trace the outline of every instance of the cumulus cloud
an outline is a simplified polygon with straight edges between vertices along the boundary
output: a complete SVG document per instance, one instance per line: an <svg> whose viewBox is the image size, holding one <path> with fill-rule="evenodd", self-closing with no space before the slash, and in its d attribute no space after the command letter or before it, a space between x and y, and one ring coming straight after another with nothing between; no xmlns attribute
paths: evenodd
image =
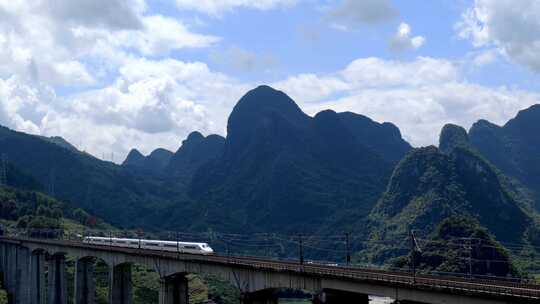
<svg viewBox="0 0 540 304"><path fill-rule="evenodd" d="M141 55L149 56L168 55L172 50L184 48L198 48L207 47L218 41L218 37L207 35L203 35L190 32L182 22L176 19L159 15L153 15L140 18L144 28L138 31L126 30L111 32L98 29L89 29L79 28L77 32L78 37L96 41L120 49L133 49L137 53Z"/></svg>
<svg viewBox="0 0 540 304"><path fill-rule="evenodd" d="M346 91L350 89L350 84L345 79L341 79L333 75L325 76L319 76L315 74L300 74L275 83L274 86L281 89L297 101L306 103L315 102L327 99L336 93Z"/></svg>
<svg viewBox="0 0 540 304"><path fill-rule="evenodd" d="M140 16L145 8L145 3L141 0L80 0L76 1L68 0L57 0L53 1L41 1L40 9L48 12L54 19L77 25L83 25L87 27L100 27L117 30L124 29L139 29L143 27Z"/></svg>
<svg viewBox="0 0 540 304"><path fill-rule="evenodd" d="M192 10L204 13L213 16L221 16L223 13L231 11L236 8L248 8L262 10L267 10L279 7L289 7L294 5L301 0L176 0L177 7L182 10Z"/></svg>
<svg viewBox="0 0 540 304"><path fill-rule="evenodd" d="M83 148L97 156L110 155L111 150L121 157L125 156L131 148L136 147L147 154L159 146L176 151L181 140L191 132L197 130L207 134L212 133L224 134L227 115L234 104L249 87L244 85L225 75L211 71L206 64L199 62L185 62L173 59L153 60L141 58L132 58L126 60L113 84L100 89L87 91L69 97L48 107L47 113L38 126L43 134L60 134L80 146L79 139L84 138Z"/></svg>
<svg viewBox="0 0 540 304"><path fill-rule="evenodd" d="M540 94L502 87L492 88L470 83L462 79L460 67L450 60L425 57L419 57L414 60L404 62L385 60L378 58L363 58L355 60L343 69L328 75L300 75L275 84L278 88L291 90L293 96L308 113L312 114L325 109L333 109L337 111L351 111L366 115L376 120L393 122L401 129L404 137L416 146L428 145L437 143L439 131L445 123L451 122L467 127L481 118L500 124L504 123L522 109L540 101Z"/></svg>
<svg viewBox="0 0 540 304"><path fill-rule="evenodd" d="M399 14L396 8L392 4L390 0L364 0L360 1L356 0L342 0L340 3L330 9L328 13L328 17L333 27L344 30L348 30L360 26L373 25L383 23L391 20Z"/></svg>
<svg viewBox="0 0 540 304"><path fill-rule="evenodd" d="M94 1L86 0L76 2L64 0L48 0L30 1L14 0L0 2L0 77L5 79L14 75L22 79L53 86L58 85L73 85L84 86L96 84L99 71L121 63L123 59L131 54L140 55L164 55L175 49L206 47L219 40L217 37L193 33L179 20L159 15L148 15L144 0L110 1L98 0Z"/></svg>
<svg viewBox="0 0 540 304"><path fill-rule="evenodd" d="M50 103L55 97L54 93L49 88L38 88L27 85L15 77L4 80L0 78L0 123L11 128L34 134L39 134L41 122L47 113L47 108Z"/></svg>
<svg viewBox="0 0 540 304"><path fill-rule="evenodd" d="M348 82L362 88L375 87L421 86L428 83L433 84L457 80L459 71L455 63L449 60L426 57L419 57L412 61L408 61L404 62L400 61L386 60L374 57L362 58L355 60L339 73Z"/></svg>
<svg viewBox="0 0 540 304"><path fill-rule="evenodd" d="M463 13L461 21L456 24L456 28L460 37L465 39L469 39L475 47L495 47L512 60L527 67L536 72L540 72L540 31L540 2L533 0L523 0L519 1L505 0L476 0L473 5Z"/></svg>
<svg viewBox="0 0 540 304"><path fill-rule="evenodd" d="M278 64L278 60L273 56L269 54L260 54L253 52L234 46L224 50L214 51L209 54L209 59L213 62L228 69L239 72L266 72L270 70Z"/></svg>
<svg viewBox="0 0 540 304"><path fill-rule="evenodd" d="M481 51L477 54L474 55L474 57L472 61L473 65L477 67L481 67L487 65L488 65L496 61L499 55L499 51L495 49L489 49Z"/></svg>
<svg viewBox="0 0 540 304"><path fill-rule="evenodd" d="M177 49L206 47L218 41L218 37L194 33L179 19L151 14L144 0L83 0L79 1L55 0L43 0L33 1L14 0L0 2L0 124L18 130L41 135L60 135L97 156L113 151L120 156L136 146L147 152L158 146L176 149L181 138L194 130L223 133L225 116L216 119L207 110L210 106L216 109L228 109L227 103L240 97L240 92L245 90L226 76L210 71L204 63L196 62L190 63L169 59L159 59ZM65 89L73 95L57 96L56 92ZM144 59L145 55L155 59Z"/></svg>
<svg viewBox="0 0 540 304"><path fill-rule="evenodd" d="M417 36L411 37L411 27L406 23L402 23L398 27L396 32L389 42L389 47L391 51L397 52L401 52L409 50L415 50L421 47L425 42L425 38L422 36Z"/></svg>

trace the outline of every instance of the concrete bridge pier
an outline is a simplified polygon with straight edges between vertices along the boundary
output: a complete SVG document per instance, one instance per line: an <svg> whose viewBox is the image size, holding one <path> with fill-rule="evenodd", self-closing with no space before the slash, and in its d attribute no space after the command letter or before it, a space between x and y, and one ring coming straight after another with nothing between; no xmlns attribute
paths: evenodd
<svg viewBox="0 0 540 304"><path fill-rule="evenodd" d="M75 304L95 304L95 291L94 268L94 260L91 258L83 258L76 261L75 271L75 275L74 296Z"/></svg>
<svg viewBox="0 0 540 304"><path fill-rule="evenodd" d="M15 299L16 272L17 257L16 247L14 246L5 246L3 259L4 261L3 284L3 286L7 292L8 302L10 304L14 303Z"/></svg>
<svg viewBox="0 0 540 304"><path fill-rule="evenodd" d="M26 304L30 302L30 259L31 255L29 249L22 247L16 247L17 255L16 273L15 300L15 304Z"/></svg>
<svg viewBox="0 0 540 304"><path fill-rule="evenodd" d="M369 296L365 294L356 293L338 290L333 290L325 289L313 298L313 304L369 304Z"/></svg>
<svg viewBox="0 0 540 304"><path fill-rule="evenodd" d="M258 292L246 293L242 294L241 303L244 304L278 304L279 300L279 298L276 294L276 290L272 289L265 289L267 290L256 291Z"/></svg>
<svg viewBox="0 0 540 304"><path fill-rule="evenodd" d="M183 275L178 275L176 276L166 277L160 280L159 300L159 304L189 304L188 283L187 278Z"/></svg>
<svg viewBox="0 0 540 304"><path fill-rule="evenodd" d="M109 304L132 304L132 285L131 264L120 264L112 267L112 271L110 271L111 280L110 281L110 299Z"/></svg>
<svg viewBox="0 0 540 304"><path fill-rule="evenodd" d="M66 271L65 256L62 254L55 254L49 258L48 265L48 304L67 304L67 296Z"/></svg>
<svg viewBox="0 0 540 304"><path fill-rule="evenodd" d="M8 247L4 244L0 244L0 278L2 281L2 286L5 286L5 276L4 276L6 269L6 247Z"/></svg>
<svg viewBox="0 0 540 304"><path fill-rule="evenodd" d="M45 253L39 250L31 253L30 259L30 276L29 280L30 284L30 304L46 304L45 289L46 284L45 273Z"/></svg>
<svg viewBox="0 0 540 304"><path fill-rule="evenodd" d="M29 291L28 286L28 281L23 281L28 278L28 262L29 264L28 249L15 245L13 246L8 246L6 250L6 262L4 276L5 281L4 285L7 292L8 300L10 304L28 303L28 296Z"/></svg>

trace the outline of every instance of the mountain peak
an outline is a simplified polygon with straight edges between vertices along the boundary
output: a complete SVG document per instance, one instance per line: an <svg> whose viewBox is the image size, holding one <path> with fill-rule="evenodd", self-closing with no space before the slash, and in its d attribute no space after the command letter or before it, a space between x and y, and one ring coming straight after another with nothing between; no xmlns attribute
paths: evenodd
<svg viewBox="0 0 540 304"><path fill-rule="evenodd" d="M330 120L328 119L335 120L339 120L339 116L338 115L335 111L328 109L326 110L324 110L317 113L314 117L315 120Z"/></svg>
<svg viewBox="0 0 540 304"><path fill-rule="evenodd" d="M379 123L363 115L350 112L342 112L338 114L343 123L347 126L349 130L361 144L377 152L387 160L393 163L397 163L404 155L412 149L409 143L404 140L399 129L394 124L387 122Z"/></svg>
<svg viewBox="0 0 540 304"><path fill-rule="evenodd" d="M122 164L124 166L139 166L143 164L145 159L145 156L136 149L132 149L128 154L128 155Z"/></svg>
<svg viewBox="0 0 540 304"><path fill-rule="evenodd" d="M229 124L235 120L236 116L248 114L255 116L266 113L270 111L277 111L286 116L305 116L305 115L295 102L288 95L281 91L273 89L272 87L266 85L262 85L247 92L238 102L234 108L229 119Z"/></svg>
<svg viewBox="0 0 540 304"><path fill-rule="evenodd" d="M227 133L227 143L226 154L232 157L239 154L251 141L261 138L262 134L275 134L289 135L296 132L295 130L303 129L309 123L310 117L304 113L292 99L284 93L267 86L259 86L245 94L238 102L235 106L228 120Z"/></svg>
<svg viewBox="0 0 540 304"><path fill-rule="evenodd" d="M470 146L469 139L467 132L463 127L453 124L446 124L442 129L440 135L439 144L439 148L442 152L447 153L452 152L454 148L459 147L466 147Z"/></svg>
<svg viewBox="0 0 540 304"><path fill-rule="evenodd" d="M204 139L204 137L201 133L197 131L192 131L188 136L183 142L196 142L200 141Z"/></svg>
<svg viewBox="0 0 540 304"><path fill-rule="evenodd" d="M479 120L473 124L472 128L479 127L495 127L499 128L499 126L494 124L489 121L485 119L481 119Z"/></svg>
<svg viewBox="0 0 540 304"><path fill-rule="evenodd" d="M153 155L161 155L170 154L174 153L170 151L163 148L158 148L154 150L150 153L149 157Z"/></svg>
<svg viewBox="0 0 540 304"><path fill-rule="evenodd" d="M191 179L191 175L202 165L222 155L225 139L221 136L212 134L205 137L200 133L195 131L190 134L183 142L182 146L173 154L168 163L167 168L168 172L178 177Z"/></svg>

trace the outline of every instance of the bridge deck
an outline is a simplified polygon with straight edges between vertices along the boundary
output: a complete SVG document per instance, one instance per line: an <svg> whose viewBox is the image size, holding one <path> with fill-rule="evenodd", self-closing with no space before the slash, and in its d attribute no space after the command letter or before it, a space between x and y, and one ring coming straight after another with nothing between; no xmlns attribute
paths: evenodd
<svg viewBox="0 0 540 304"><path fill-rule="evenodd" d="M413 278L412 273L391 271L354 267L332 266L316 264L305 264L301 265L297 262L273 260L255 257L187 254L183 253L160 251L145 249L127 248L114 246L96 245L73 241L59 240L48 240L4 237L0 239L4 242L23 243L28 242L48 245L83 249L88 250L102 251L175 260L212 263L237 267L282 272L291 272L309 276L325 277L372 283L382 285L389 285L424 290L438 290L450 293L455 293L479 296L509 297L529 301L540 301L540 284L525 283L501 280L471 279L454 277L416 274Z"/></svg>

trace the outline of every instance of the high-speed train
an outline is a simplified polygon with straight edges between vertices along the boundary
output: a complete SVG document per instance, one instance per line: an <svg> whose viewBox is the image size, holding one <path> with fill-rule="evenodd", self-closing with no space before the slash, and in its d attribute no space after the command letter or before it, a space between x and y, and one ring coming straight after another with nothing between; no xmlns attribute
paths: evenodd
<svg viewBox="0 0 540 304"><path fill-rule="evenodd" d="M206 243L186 242L139 239L120 238L98 237L91 236L83 238L83 242L90 244L111 246L135 248L177 252L209 255L214 253L213 249Z"/></svg>

